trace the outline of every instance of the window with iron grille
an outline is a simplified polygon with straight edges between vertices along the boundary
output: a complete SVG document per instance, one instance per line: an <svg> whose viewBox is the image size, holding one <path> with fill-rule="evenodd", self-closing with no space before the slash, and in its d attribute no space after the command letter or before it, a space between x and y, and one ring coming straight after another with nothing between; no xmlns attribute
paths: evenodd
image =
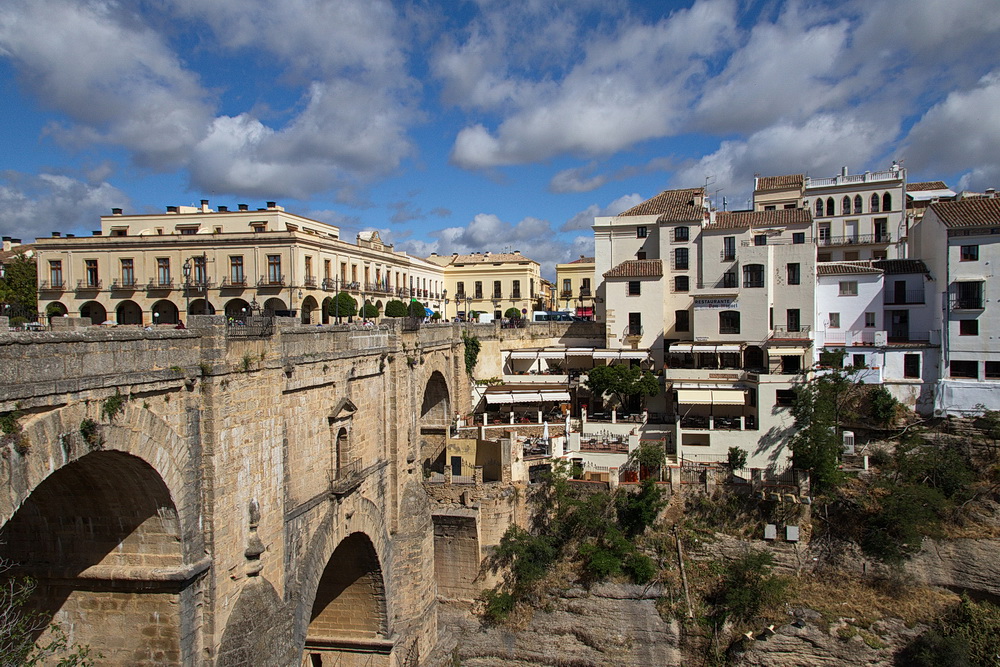
<svg viewBox="0 0 1000 667"><path fill-rule="evenodd" d="M764 266L759 264L748 264L743 267L743 280L745 288L760 288L764 286Z"/></svg>
<svg viewBox="0 0 1000 667"><path fill-rule="evenodd" d="M719 334L740 334L740 311L723 311L719 313Z"/></svg>

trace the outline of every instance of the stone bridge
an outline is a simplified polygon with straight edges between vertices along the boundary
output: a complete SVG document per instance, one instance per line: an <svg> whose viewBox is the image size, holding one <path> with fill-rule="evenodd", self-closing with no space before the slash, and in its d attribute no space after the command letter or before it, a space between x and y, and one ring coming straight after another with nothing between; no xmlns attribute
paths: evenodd
<svg viewBox="0 0 1000 667"><path fill-rule="evenodd" d="M399 323L375 328L309 327L281 319L275 330L247 336L217 316L190 317L190 329L71 329L0 336L0 555L38 583L30 605L60 626L73 644L90 644L110 665L262 665L417 666L437 641L434 533L428 497L422 485L421 453L442 446L451 415L469 410L470 392L459 326L439 324L405 332ZM511 332L476 327L476 335L517 346L558 342L549 331Z"/></svg>

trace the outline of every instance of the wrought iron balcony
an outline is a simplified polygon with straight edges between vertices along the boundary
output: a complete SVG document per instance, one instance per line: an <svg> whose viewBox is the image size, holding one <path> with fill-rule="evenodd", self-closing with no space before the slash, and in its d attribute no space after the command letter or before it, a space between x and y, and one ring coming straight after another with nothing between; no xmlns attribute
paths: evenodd
<svg viewBox="0 0 1000 667"><path fill-rule="evenodd" d="M847 236L836 236L820 237L815 239L816 244L823 247L830 246L857 245L887 244L892 242L891 234L887 233L879 233L875 234L858 234Z"/></svg>
<svg viewBox="0 0 1000 667"><path fill-rule="evenodd" d="M130 279L114 280L109 288L113 291L118 290L133 290L137 288L138 284L134 278Z"/></svg>
<svg viewBox="0 0 1000 667"><path fill-rule="evenodd" d="M39 281L39 291L56 290L60 290L64 289L65 281L61 280L55 281Z"/></svg>
<svg viewBox="0 0 1000 667"><path fill-rule="evenodd" d="M260 287L281 287L285 286L285 276L283 275L272 275L260 276L256 286Z"/></svg>
<svg viewBox="0 0 1000 667"><path fill-rule="evenodd" d="M99 279L97 280L92 280L82 279L77 281L76 290L78 291L101 290L103 281Z"/></svg>
<svg viewBox="0 0 1000 667"><path fill-rule="evenodd" d="M221 289L230 288L244 288L248 285L245 277L229 277L223 279L220 285Z"/></svg>
<svg viewBox="0 0 1000 667"><path fill-rule="evenodd" d="M306 276L303 281L303 284L305 287L314 288L317 286L317 277L313 276Z"/></svg>
<svg viewBox="0 0 1000 667"><path fill-rule="evenodd" d="M900 305L921 304L925 304L925 295L924 290L906 290L903 292L888 292L884 293L884 305Z"/></svg>
<svg viewBox="0 0 1000 667"><path fill-rule="evenodd" d="M169 290L174 288L173 280L168 278L164 280L154 279L150 280L146 285L147 290Z"/></svg>
<svg viewBox="0 0 1000 667"><path fill-rule="evenodd" d="M785 325L774 325L771 338L800 339L809 339L811 329L810 325L789 326Z"/></svg>

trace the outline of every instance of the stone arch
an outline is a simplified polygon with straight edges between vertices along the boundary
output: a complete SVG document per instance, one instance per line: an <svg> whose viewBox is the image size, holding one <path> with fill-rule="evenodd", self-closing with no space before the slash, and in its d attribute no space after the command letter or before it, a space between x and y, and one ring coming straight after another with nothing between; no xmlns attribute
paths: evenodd
<svg viewBox="0 0 1000 667"><path fill-rule="evenodd" d="M90 319L92 324L99 325L103 323L107 318L107 311L103 304L96 301L88 301L80 306L80 317Z"/></svg>
<svg viewBox="0 0 1000 667"><path fill-rule="evenodd" d="M438 370L433 370L425 383L423 395L421 400L420 419L421 428L432 426L436 427L447 426L450 422L450 395L448 385L442 372Z"/></svg>
<svg viewBox="0 0 1000 667"><path fill-rule="evenodd" d="M172 301L164 299L153 304L151 311L152 320L154 324L177 324L179 321L179 312L178 308Z"/></svg>
<svg viewBox="0 0 1000 667"><path fill-rule="evenodd" d="M327 297L323 299L321 306L321 320L322 324L328 324L330 320L330 313L332 301L332 297Z"/></svg>
<svg viewBox="0 0 1000 667"><path fill-rule="evenodd" d="M116 309L116 322L120 325L140 325L143 323L142 310L140 306L135 302L131 300L124 300L119 303Z"/></svg>
<svg viewBox="0 0 1000 667"><path fill-rule="evenodd" d="M379 621L385 620L380 627L380 637L363 637L370 645L385 644L393 633L393 603L390 542L382 514L373 502L355 493L344 504L331 507L314 534L297 571L294 585L286 587L286 600L294 601L294 641L299 651L305 651L307 644L307 637L323 577L333 563L338 548L351 537L367 542L378 563L381 582Z"/></svg>
<svg viewBox="0 0 1000 667"><path fill-rule="evenodd" d="M263 311L271 315L278 311L286 311L287 307L285 303L282 299L275 297L271 297L266 300L263 305Z"/></svg>
<svg viewBox="0 0 1000 667"><path fill-rule="evenodd" d="M226 303L224 311L227 318L237 318L242 319L248 315L250 308L250 304L243 299L239 298L235 298Z"/></svg>
<svg viewBox="0 0 1000 667"><path fill-rule="evenodd" d="M51 303L46 306L45 311L46 316L51 320L52 317L62 317L67 315L68 311L67 307L60 302L56 301Z"/></svg>
<svg viewBox="0 0 1000 667"><path fill-rule="evenodd" d="M279 597L272 584L264 577L250 577L241 590L227 622L217 654L216 667L243 667L247 665L292 665L298 663L295 647L288 642L286 606Z"/></svg>
<svg viewBox="0 0 1000 667"><path fill-rule="evenodd" d="M312 324L312 313L318 309L318 305L315 298L310 295L305 297L300 306L301 312L301 322L304 324Z"/></svg>
<svg viewBox="0 0 1000 667"><path fill-rule="evenodd" d="M189 304L187 313L190 315L214 315L217 311L208 299L195 299Z"/></svg>

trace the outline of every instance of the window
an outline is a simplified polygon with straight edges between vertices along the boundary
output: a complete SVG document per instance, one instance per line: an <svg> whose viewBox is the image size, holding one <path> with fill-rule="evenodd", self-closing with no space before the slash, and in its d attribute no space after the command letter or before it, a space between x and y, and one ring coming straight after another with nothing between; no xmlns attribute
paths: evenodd
<svg viewBox="0 0 1000 667"><path fill-rule="evenodd" d="M134 286L136 283L134 268L134 260L130 258L124 258L120 260L121 268L121 277L123 286Z"/></svg>
<svg viewBox="0 0 1000 667"><path fill-rule="evenodd" d="M535 286L534 279L530 277L529 282L529 298L534 298L535 296Z"/></svg>
<svg viewBox="0 0 1000 667"><path fill-rule="evenodd" d="M852 354L852 366L855 368L867 368L866 355L862 354Z"/></svg>
<svg viewBox="0 0 1000 667"><path fill-rule="evenodd" d="M676 248L674 251L674 270L688 270L689 266L689 253L688 248Z"/></svg>
<svg viewBox="0 0 1000 667"><path fill-rule="evenodd" d="M842 200L842 215L851 215L851 200L849 196L844 196Z"/></svg>
<svg viewBox="0 0 1000 667"><path fill-rule="evenodd" d="M978 362L973 360L956 360L952 359L950 363L950 377L957 378L978 379Z"/></svg>
<svg viewBox="0 0 1000 667"><path fill-rule="evenodd" d="M591 285L590 278L583 278L581 282L581 292L580 296L585 297L590 296L590 291Z"/></svg>
<svg viewBox="0 0 1000 667"><path fill-rule="evenodd" d="M787 203L783 205L783 209L784 209L788 210L797 208L796 204L792 203Z"/></svg>
<svg viewBox="0 0 1000 667"><path fill-rule="evenodd" d="M723 274L723 288L737 288L738 286L737 273L730 271Z"/></svg>
<svg viewBox="0 0 1000 667"><path fill-rule="evenodd" d="M764 266L759 264L750 264L743 267L743 286L746 288L760 288L764 286Z"/></svg>
<svg viewBox="0 0 1000 667"><path fill-rule="evenodd" d="M641 336L643 332L641 321L641 313L630 312L628 318L629 318L628 329L628 335L637 336Z"/></svg>
<svg viewBox="0 0 1000 667"><path fill-rule="evenodd" d="M876 213L880 212L880 200L878 194L872 193L870 200L870 205L871 213Z"/></svg>
<svg viewBox="0 0 1000 667"><path fill-rule="evenodd" d="M920 369L920 354L904 354L904 371L903 369L904 378L913 379L919 379L921 374Z"/></svg>
<svg viewBox="0 0 1000 667"><path fill-rule="evenodd" d="M680 332L690 332L690 311L686 310L675 310L675 331Z"/></svg>
<svg viewBox="0 0 1000 667"><path fill-rule="evenodd" d="M787 331L792 332L800 332L800 309L786 309L786 323Z"/></svg>
<svg viewBox="0 0 1000 667"><path fill-rule="evenodd" d="M648 235L648 231L647 227L643 226L636 227L636 238L646 238Z"/></svg>
<svg viewBox="0 0 1000 667"><path fill-rule="evenodd" d="M475 281L474 286L474 299L483 299L483 288L482 281Z"/></svg>
<svg viewBox="0 0 1000 667"><path fill-rule="evenodd" d="M963 245L961 248L961 261L965 262L968 261L979 261L979 245Z"/></svg>
<svg viewBox="0 0 1000 667"><path fill-rule="evenodd" d="M887 259L887 252L884 250L874 250L872 253L872 258L875 260L883 260Z"/></svg>
<svg viewBox="0 0 1000 667"><path fill-rule="evenodd" d="M817 262L827 262L831 261L831 253L817 253Z"/></svg>
<svg viewBox="0 0 1000 667"><path fill-rule="evenodd" d="M834 329L840 329L840 312L829 312L829 328Z"/></svg>
<svg viewBox="0 0 1000 667"><path fill-rule="evenodd" d="M985 361L985 378L990 379L1000 379L1000 362L996 361Z"/></svg>
<svg viewBox="0 0 1000 667"><path fill-rule="evenodd" d="M50 280L51 287L60 287L63 285L62 260L49 260Z"/></svg>
<svg viewBox="0 0 1000 667"><path fill-rule="evenodd" d="M628 290L627 294L630 296L640 296L642 288L642 284L637 280L629 280L628 283Z"/></svg>
<svg viewBox="0 0 1000 667"><path fill-rule="evenodd" d="M892 207L892 200L890 192L885 192L882 197L882 212L887 212L891 211Z"/></svg>
<svg viewBox="0 0 1000 667"><path fill-rule="evenodd" d="M719 314L719 334L740 334L740 315L739 311L721 311Z"/></svg>
<svg viewBox="0 0 1000 667"><path fill-rule="evenodd" d="M857 281L839 281L839 296L858 296L858 285Z"/></svg>
<svg viewBox="0 0 1000 667"><path fill-rule="evenodd" d="M193 276L195 284L198 285L207 286L208 280L206 263L208 259L203 255L201 256L195 256L192 258L193 270Z"/></svg>
<svg viewBox="0 0 1000 667"><path fill-rule="evenodd" d="M464 281L457 281L457 298L464 298L465 294L465 288Z"/></svg>
<svg viewBox="0 0 1000 667"><path fill-rule="evenodd" d="M636 254L636 259L641 260L645 260L647 257L647 252L643 250L638 250Z"/></svg>
<svg viewBox="0 0 1000 667"><path fill-rule="evenodd" d="M753 242L755 246L762 246L767 245L767 234L758 234L753 236Z"/></svg>
<svg viewBox="0 0 1000 667"><path fill-rule="evenodd" d="M795 404L795 394L794 390L786 389L776 390L776 405L782 407L789 407Z"/></svg>
<svg viewBox="0 0 1000 667"><path fill-rule="evenodd" d="M281 263L281 255L267 255L267 265L268 269L267 280L268 284L279 284L282 282Z"/></svg>
<svg viewBox="0 0 1000 667"><path fill-rule="evenodd" d="M801 369L802 358L798 355L781 355L781 373L787 375L800 373Z"/></svg>
<svg viewBox="0 0 1000 667"><path fill-rule="evenodd" d="M859 258L859 251L845 251L844 256L844 261L857 261Z"/></svg>
<svg viewBox="0 0 1000 667"><path fill-rule="evenodd" d="M736 257L736 238L733 236L723 237L723 261L733 261Z"/></svg>
<svg viewBox="0 0 1000 667"><path fill-rule="evenodd" d="M831 238L831 227L830 223L821 223L818 228L818 235L822 245L828 245Z"/></svg>
<svg viewBox="0 0 1000 667"><path fill-rule="evenodd" d="M881 243L891 241L888 232L888 218L875 218L874 223L875 241Z"/></svg>
<svg viewBox="0 0 1000 667"><path fill-rule="evenodd" d="M676 227L674 230L674 241L689 241L689 228L685 226L682 227Z"/></svg>
<svg viewBox="0 0 1000 667"><path fill-rule="evenodd" d="M180 235L195 235L199 229L197 227L183 227L179 228Z"/></svg>
<svg viewBox="0 0 1000 667"><path fill-rule="evenodd" d="M312 258L313 257L309 256L304 257L304 261L305 279L309 280L313 278L312 263Z"/></svg>
<svg viewBox="0 0 1000 667"><path fill-rule="evenodd" d="M876 312L865 312L864 317L864 324L865 328L874 328L876 325Z"/></svg>
<svg viewBox="0 0 1000 667"><path fill-rule="evenodd" d="M955 307L959 309L979 309L983 308L983 283L976 281L969 281L965 282L956 282L956 294L957 298Z"/></svg>
<svg viewBox="0 0 1000 667"><path fill-rule="evenodd" d="M776 210L776 205L768 205L764 206L764 211L772 211Z"/></svg>
<svg viewBox="0 0 1000 667"><path fill-rule="evenodd" d="M689 291L689 276L677 276L674 280L674 290L677 292L685 292Z"/></svg>
<svg viewBox="0 0 1000 667"><path fill-rule="evenodd" d="M501 298L502 296L501 281L493 281L493 298Z"/></svg>
<svg viewBox="0 0 1000 667"><path fill-rule="evenodd" d="M570 295L572 291L571 279L565 278L563 280L562 291L564 295Z"/></svg>
<svg viewBox="0 0 1000 667"><path fill-rule="evenodd" d="M170 267L170 262L169 258L157 258L157 271L158 283L161 285L169 285L171 282Z"/></svg>
<svg viewBox="0 0 1000 667"><path fill-rule="evenodd" d="M805 244L805 232L796 232L792 234L793 244Z"/></svg>
<svg viewBox="0 0 1000 667"><path fill-rule="evenodd" d="M324 279L328 281L331 279L332 261L328 259L324 259ZM398 285L399 279L399 275L397 271L396 276L396 282Z"/></svg>
<svg viewBox="0 0 1000 667"><path fill-rule="evenodd" d="M979 324L978 320L973 319L959 320L959 334L962 336L979 336Z"/></svg>
<svg viewBox="0 0 1000 667"><path fill-rule="evenodd" d="M230 282L234 285L241 285L245 284L244 265L244 261L243 256L230 256Z"/></svg>
<svg viewBox="0 0 1000 667"><path fill-rule="evenodd" d="M88 287L97 287L99 284L98 263L96 259L85 259L86 283Z"/></svg>
<svg viewBox="0 0 1000 667"><path fill-rule="evenodd" d="M857 215L862 213L863 203L863 198L859 195L854 196L854 207L853 214Z"/></svg>
<svg viewBox="0 0 1000 667"><path fill-rule="evenodd" d="M821 198L817 198L815 206L816 216L821 218L823 215L823 202Z"/></svg>
<svg viewBox="0 0 1000 667"><path fill-rule="evenodd" d="M832 197L828 197L826 201L826 215L831 216L835 215L834 201Z"/></svg>
<svg viewBox="0 0 1000 667"><path fill-rule="evenodd" d="M799 285L801 280L800 269L800 263L790 263L786 265L786 273L787 283L790 285Z"/></svg>
<svg viewBox="0 0 1000 667"><path fill-rule="evenodd" d="M521 297L520 284L520 280L512 280L512 288L511 299L520 299Z"/></svg>
<svg viewBox="0 0 1000 667"><path fill-rule="evenodd" d="M834 368L838 368L842 367L843 359L843 351L839 350L821 349L819 357L819 365L823 367Z"/></svg>
<svg viewBox="0 0 1000 667"><path fill-rule="evenodd" d="M267 227L266 223L260 222L249 223L254 233L258 233L265 232Z"/></svg>

